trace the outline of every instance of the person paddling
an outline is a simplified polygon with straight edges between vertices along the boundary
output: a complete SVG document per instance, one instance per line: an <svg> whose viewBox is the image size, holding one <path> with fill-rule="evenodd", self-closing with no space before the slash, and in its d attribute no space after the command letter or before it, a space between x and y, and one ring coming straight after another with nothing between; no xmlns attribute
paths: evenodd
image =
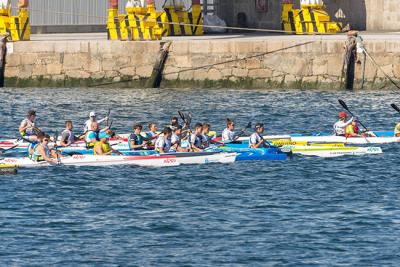
<svg viewBox="0 0 400 267"><path fill-rule="evenodd" d="M71 120L67 120L65 123L65 128L61 134L61 137L60 146L64 147L68 147L69 146L77 140L80 138L76 136L75 136L73 132L73 124Z"/></svg>
<svg viewBox="0 0 400 267"><path fill-rule="evenodd" d="M33 149L33 151L31 159L34 161L38 162L42 161L46 161L52 164L56 164L57 162L56 157L57 159L57 152L54 150L50 150L48 146L48 144L50 140L50 136L47 134L40 136L40 143L36 145Z"/></svg>
<svg viewBox="0 0 400 267"><path fill-rule="evenodd" d="M171 141L172 131L170 127L165 127L162 132L163 135L160 135L157 139L155 143L155 149L158 153L162 154L163 153L167 153L170 151L171 147Z"/></svg>
<svg viewBox="0 0 400 267"><path fill-rule="evenodd" d="M93 149L94 155L108 155L117 154L122 155L122 153L116 150L112 149L109 143L109 135L105 132L101 132L99 135L99 141L96 142Z"/></svg>
<svg viewBox="0 0 400 267"><path fill-rule="evenodd" d="M134 133L130 134L130 135L128 138L128 143L130 150L138 150L145 149L146 145L146 144L142 135L141 134L143 127L141 124L135 124L133 127Z"/></svg>
<svg viewBox="0 0 400 267"><path fill-rule="evenodd" d="M394 133L395 138L396 137L400 137L400 123L399 123L395 126Z"/></svg>
<svg viewBox="0 0 400 267"><path fill-rule="evenodd" d="M93 148L95 145L99 140L99 135L100 131L99 130L99 126L97 122L92 122L90 127L91 129L87 134L85 139L87 146L87 148Z"/></svg>
<svg viewBox="0 0 400 267"><path fill-rule="evenodd" d="M190 141L191 147L194 152L199 152L203 151L202 141L203 133L202 135L203 130L203 126L201 123L197 123L195 126L195 131L190 136Z"/></svg>
<svg viewBox="0 0 400 267"><path fill-rule="evenodd" d="M175 127L181 126L179 123L178 117L174 116L171 118L170 125L170 126Z"/></svg>
<svg viewBox="0 0 400 267"><path fill-rule="evenodd" d="M365 134L360 133L360 130L356 119L352 119L354 120L350 123L352 124L347 125L345 129L345 136L349 138L354 137L358 137L365 136Z"/></svg>
<svg viewBox="0 0 400 267"><path fill-rule="evenodd" d="M153 122L150 122L148 126L149 130L146 134L146 140L148 140L150 144L154 146L159 135L158 133L157 135L157 124Z"/></svg>
<svg viewBox="0 0 400 267"><path fill-rule="evenodd" d="M28 156L31 160L32 158L32 156L34 152L35 147L40 144L40 139L41 141L44 137L44 136L43 132L39 132L37 136L37 140L31 142L28 147Z"/></svg>
<svg viewBox="0 0 400 267"><path fill-rule="evenodd" d="M187 152L190 150L182 147L182 142L181 144L182 138L182 126L179 125L179 126L174 127L173 132L171 136L171 145L170 152Z"/></svg>
<svg viewBox="0 0 400 267"><path fill-rule="evenodd" d="M265 130L264 126L265 125L261 123L257 123L255 126L255 132L250 136L249 141L249 147L252 148L267 148L268 146L262 136Z"/></svg>
<svg viewBox="0 0 400 267"><path fill-rule="evenodd" d="M228 118L227 121L227 126L222 133L222 141L225 142L233 142L237 140L240 136L235 134L235 122ZM241 131L242 135L246 130L245 128Z"/></svg>
<svg viewBox="0 0 400 267"><path fill-rule="evenodd" d="M84 133L88 132L92 130L92 123L94 122L98 122L96 123L101 124L103 122L108 120L109 119L107 115L105 118L98 120L97 121L96 114L93 110L89 115L89 119L85 122L84 129Z"/></svg>
<svg viewBox="0 0 400 267"><path fill-rule="evenodd" d="M38 140L37 137L38 133L42 131L35 125L36 117L36 111L34 110L29 110L27 116L24 120L23 119L19 127L19 131L21 135L21 137L30 141L34 141Z"/></svg>
<svg viewBox="0 0 400 267"><path fill-rule="evenodd" d="M352 118L348 120L347 121L348 115L344 112L340 112L339 115L339 120L334 124L333 129L334 127L334 132L336 136L346 136L346 127L352 123L354 119Z"/></svg>

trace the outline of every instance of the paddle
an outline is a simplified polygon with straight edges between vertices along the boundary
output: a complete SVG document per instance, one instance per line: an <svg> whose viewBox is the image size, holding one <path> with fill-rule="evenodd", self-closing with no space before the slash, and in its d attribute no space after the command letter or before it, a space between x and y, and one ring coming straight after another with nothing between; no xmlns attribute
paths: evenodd
<svg viewBox="0 0 400 267"><path fill-rule="evenodd" d="M59 152L57 144L58 136L58 132L55 132L54 137L54 149L56 153L57 163L59 165L61 164L61 160L59 156Z"/></svg>
<svg viewBox="0 0 400 267"><path fill-rule="evenodd" d="M106 118L107 116L106 125L107 127L112 128L110 127L109 126L109 118L111 113L111 109L108 109L108 112Z"/></svg>
<svg viewBox="0 0 400 267"><path fill-rule="evenodd" d="M350 111L350 110L346 104L343 100L339 99L338 101L342 107L354 117L356 116ZM357 120L363 128L367 131L369 131L368 129L361 121Z"/></svg>
<svg viewBox="0 0 400 267"><path fill-rule="evenodd" d="M11 147L6 149L2 148L0 148L0 154L3 154L8 151L12 150L20 145L20 141L24 140L21 138L19 138L16 140L17 144Z"/></svg>
<svg viewBox="0 0 400 267"><path fill-rule="evenodd" d="M400 113L400 109L396 104L392 103L391 106L393 109Z"/></svg>

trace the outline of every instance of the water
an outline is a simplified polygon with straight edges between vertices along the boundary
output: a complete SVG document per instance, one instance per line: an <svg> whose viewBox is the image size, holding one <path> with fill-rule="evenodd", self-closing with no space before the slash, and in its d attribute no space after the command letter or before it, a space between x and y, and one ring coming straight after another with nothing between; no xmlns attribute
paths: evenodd
<svg viewBox="0 0 400 267"><path fill-rule="evenodd" d="M329 159L299 158L284 162L248 162L223 165L185 166L160 169L124 167L87 168L61 167L33 170L21 170L18 175L0 175L0 263L4 266L49 265L70 266L85 265L128 266L324 266L328 265L359 266L398 266L400 262L400 215L398 151L399 145L385 145L383 155ZM64 120L71 118L79 129L92 109L103 115L112 107L113 126L120 132L127 132L135 122L166 122L178 109L189 110L194 114L194 121L208 121L220 132L226 117L234 118L237 125L246 125L248 121L265 122L268 134L330 130L340 108L337 97L344 99L361 121L372 129L391 130L400 116L388 105L399 100L398 94L387 91L377 91L350 93L338 92L303 91L209 90L126 90L92 89L6 89L0 92L1 137L15 137L19 123L29 108L38 109L38 125L47 130L62 129Z"/></svg>

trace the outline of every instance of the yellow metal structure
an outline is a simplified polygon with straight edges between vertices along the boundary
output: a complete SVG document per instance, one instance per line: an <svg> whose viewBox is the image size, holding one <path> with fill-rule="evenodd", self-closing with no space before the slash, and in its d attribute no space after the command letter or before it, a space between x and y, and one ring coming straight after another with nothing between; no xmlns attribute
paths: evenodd
<svg viewBox="0 0 400 267"><path fill-rule="evenodd" d="M0 34L4 34L6 33L10 36L8 37L10 41L23 41L30 40L30 30L29 13L27 9L23 8L20 9L18 16L11 16L11 8L7 9L0 9Z"/></svg>
<svg viewBox="0 0 400 267"><path fill-rule="evenodd" d="M340 23L331 21L329 14L327 13L324 5L315 4L311 5L301 5L301 9L293 9L293 4L284 3L282 6L282 20L283 30L290 34L332 34L336 33L341 32L342 28L342 24Z"/></svg>
<svg viewBox="0 0 400 267"><path fill-rule="evenodd" d="M149 5L145 8L139 7L126 8L127 14L119 15L117 9L109 9L108 14L108 24L107 22L108 36L108 40L159 40L164 36L200 35L203 35L203 20L201 6L199 5L192 5L192 12L184 11L182 6L165 6L163 12L156 12L154 5Z"/></svg>

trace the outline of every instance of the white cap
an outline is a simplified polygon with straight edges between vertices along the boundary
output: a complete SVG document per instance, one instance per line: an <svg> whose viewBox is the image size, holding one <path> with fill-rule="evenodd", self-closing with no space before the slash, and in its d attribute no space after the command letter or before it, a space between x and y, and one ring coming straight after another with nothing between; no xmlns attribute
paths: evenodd
<svg viewBox="0 0 400 267"><path fill-rule="evenodd" d="M96 115L97 114L93 111L89 113L91 114L88 116L92 117L95 117Z"/></svg>

